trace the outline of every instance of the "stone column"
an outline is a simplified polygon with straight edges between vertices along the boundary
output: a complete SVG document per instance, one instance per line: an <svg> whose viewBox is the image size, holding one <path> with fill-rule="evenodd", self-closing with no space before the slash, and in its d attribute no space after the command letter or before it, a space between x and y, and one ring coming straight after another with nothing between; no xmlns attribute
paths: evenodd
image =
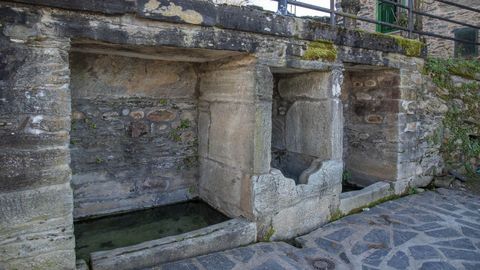
<svg viewBox="0 0 480 270"><path fill-rule="evenodd" d="M351 14L357 16L357 15L360 10L360 0L342 0L341 3L342 11L345 13ZM345 28L354 29L356 28L356 19L345 17L344 18L343 23Z"/></svg>
<svg viewBox="0 0 480 270"><path fill-rule="evenodd" d="M70 185L71 171L69 166L70 160L69 148L70 110L69 73L68 55L69 39L52 37L45 34L48 30L40 25L41 17L37 14L23 14L21 9L2 8L0 12L0 241L0 269L75 269L75 259L72 211L73 207L72 192Z"/></svg>
<svg viewBox="0 0 480 270"><path fill-rule="evenodd" d="M232 217L242 216L249 218L253 218L251 186L251 175L268 173L270 168L271 114L271 96L273 86L272 75L267 67L257 65L255 57L240 57L227 62L210 63L203 66L200 79L199 116L199 152L200 168L199 191L200 197L218 209Z"/></svg>

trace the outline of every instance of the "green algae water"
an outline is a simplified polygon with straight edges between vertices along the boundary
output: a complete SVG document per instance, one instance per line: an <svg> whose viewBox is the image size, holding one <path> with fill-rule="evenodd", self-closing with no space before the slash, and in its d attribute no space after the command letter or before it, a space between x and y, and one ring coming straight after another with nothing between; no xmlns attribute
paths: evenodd
<svg viewBox="0 0 480 270"><path fill-rule="evenodd" d="M191 201L188 202L165 206L158 207L150 209L91 219L80 221L74 223L74 229L76 241L76 253L77 259L84 259L88 262L90 259L90 253L138 244L146 241L153 240L168 236L176 235L191 231L228 220L228 218L205 203L200 201Z"/></svg>

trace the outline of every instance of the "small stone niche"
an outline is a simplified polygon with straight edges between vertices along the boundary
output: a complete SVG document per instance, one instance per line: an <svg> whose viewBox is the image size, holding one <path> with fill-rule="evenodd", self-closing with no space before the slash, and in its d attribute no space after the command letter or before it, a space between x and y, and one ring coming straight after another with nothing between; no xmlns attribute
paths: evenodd
<svg viewBox="0 0 480 270"><path fill-rule="evenodd" d="M294 179L297 184L306 184L309 168L317 167L313 164L326 160L335 159L335 141L336 125L341 122L340 103L332 97L331 72L311 72L297 74L275 74L272 107L272 139L271 150L272 156L271 167L279 169L285 177Z"/></svg>
<svg viewBox="0 0 480 270"><path fill-rule="evenodd" d="M399 85L400 79L398 70L375 69L371 67L357 67L348 70L345 74L342 90L342 97L344 116L344 159L345 167L343 180L349 183L347 184L364 187L379 181L395 181L397 177L398 139L399 129L398 122L400 102L399 103L400 93Z"/></svg>

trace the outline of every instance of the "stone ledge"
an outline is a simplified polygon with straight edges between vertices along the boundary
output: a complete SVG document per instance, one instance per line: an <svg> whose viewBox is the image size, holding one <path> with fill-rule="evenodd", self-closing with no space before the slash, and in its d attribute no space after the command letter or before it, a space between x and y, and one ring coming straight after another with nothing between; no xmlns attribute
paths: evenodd
<svg viewBox="0 0 480 270"><path fill-rule="evenodd" d="M394 190L391 187L390 183L384 182L377 182L360 190L342 193L340 195L340 205L339 209L341 213L345 215L350 213L352 210L357 209L384 198L395 194Z"/></svg>
<svg viewBox="0 0 480 270"><path fill-rule="evenodd" d="M91 254L91 265L93 270L106 269L124 270L129 269L141 269L152 266L210 253L229 249L252 243L256 240L256 225L245 220L241 219L233 219L228 221L190 232L178 235L145 242L140 244L106 251L95 252Z"/></svg>

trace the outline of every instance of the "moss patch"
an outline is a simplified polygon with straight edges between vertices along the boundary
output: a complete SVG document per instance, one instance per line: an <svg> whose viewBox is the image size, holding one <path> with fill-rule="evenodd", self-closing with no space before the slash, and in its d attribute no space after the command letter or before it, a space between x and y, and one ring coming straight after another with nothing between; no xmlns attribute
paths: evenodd
<svg viewBox="0 0 480 270"><path fill-rule="evenodd" d="M448 106L448 110L444 116L443 125L444 129L441 133L446 135L441 136L441 152L446 164L447 169L457 169L463 167L471 179L479 178L476 168L480 159L480 141L477 136L480 134L480 83L475 81L456 83L452 81L452 75L458 76L468 79L473 79L477 73L480 73L480 61L476 60L452 59L446 59L432 58L427 60L425 67L424 74L429 75L438 88L442 90L438 97L445 101Z"/></svg>
<svg viewBox="0 0 480 270"><path fill-rule="evenodd" d="M262 239L262 241L267 242L269 242L271 238L275 232L275 228L274 230L273 226L270 226L266 233L265 234Z"/></svg>
<svg viewBox="0 0 480 270"><path fill-rule="evenodd" d="M329 221L332 222L337 220L345 216L341 211L337 209L336 211L332 213Z"/></svg>
<svg viewBox="0 0 480 270"><path fill-rule="evenodd" d="M331 62L335 61L337 56L337 51L332 41L318 40L316 41L311 42L307 45L307 49L304 54L303 57L304 60L323 60Z"/></svg>
<svg viewBox="0 0 480 270"><path fill-rule="evenodd" d="M402 196L393 194L382 198L376 201L372 202L368 204L351 210L348 214L349 215L358 213L362 212L364 208L371 208L377 205L388 201L397 199L401 197Z"/></svg>
<svg viewBox="0 0 480 270"><path fill-rule="evenodd" d="M424 45L423 43L417 40L410 39L404 38L400 36L394 35L389 36L393 38L394 38L397 44L398 45L403 48L405 55L409 56L418 57L421 55L422 49Z"/></svg>

